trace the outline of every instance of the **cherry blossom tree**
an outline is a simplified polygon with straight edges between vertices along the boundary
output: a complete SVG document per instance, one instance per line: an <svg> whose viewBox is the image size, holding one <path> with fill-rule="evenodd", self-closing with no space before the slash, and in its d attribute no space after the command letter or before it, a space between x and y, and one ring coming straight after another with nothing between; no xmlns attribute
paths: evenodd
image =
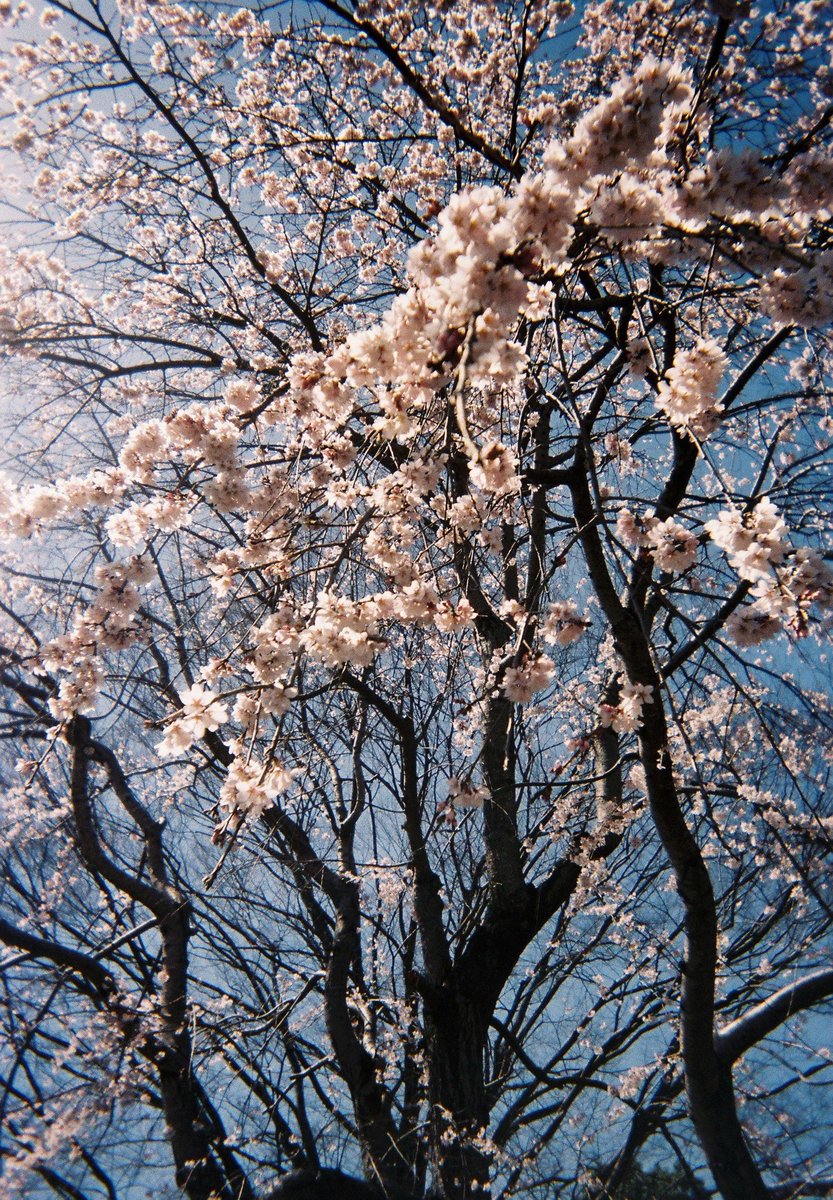
<svg viewBox="0 0 833 1200"><path fill-rule="evenodd" d="M748 5L681 0L368 3L189 7L164 0L4 5L3 144L10 182L0 293L7 421L0 680L3 689L2 1158L9 1194L245 1200L328 1185L379 1196L612 1198L644 1184L739 1200L831 1194L829 1056L822 1029L832 996L830 871L833 726L829 692L833 268L833 21L822 0Z"/></svg>

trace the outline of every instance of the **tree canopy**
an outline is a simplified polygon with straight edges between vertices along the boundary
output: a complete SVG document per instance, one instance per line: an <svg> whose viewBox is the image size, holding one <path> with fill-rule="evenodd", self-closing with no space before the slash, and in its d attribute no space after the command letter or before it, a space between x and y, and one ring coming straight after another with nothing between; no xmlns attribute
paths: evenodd
<svg viewBox="0 0 833 1200"><path fill-rule="evenodd" d="M316 2L262 6L141 0L57 2L36 11L5 3L0 142L8 181L0 280L5 426L0 593L0 771L2 778L0 1161L10 1194L92 1200L254 1200L286 1175L391 1196L576 1200L673 1196L763 1200L832 1194L830 1052L833 714L830 701L833 304L833 12L823 0L697 0Z"/></svg>

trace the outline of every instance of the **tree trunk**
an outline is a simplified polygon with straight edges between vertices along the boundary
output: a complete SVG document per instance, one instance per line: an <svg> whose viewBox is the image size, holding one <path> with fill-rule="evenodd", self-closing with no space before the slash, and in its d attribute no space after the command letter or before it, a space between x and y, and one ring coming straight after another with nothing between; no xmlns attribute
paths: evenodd
<svg viewBox="0 0 833 1200"><path fill-rule="evenodd" d="M485 1041L488 1026L483 1017L482 1005L474 1003L457 984L441 989L441 993L425 1006L425 1030L427 1047L431 1114L431 1146L436 1188L443 1200L465 1200L469 1197L489 1197L491 1155L477 1143L478 1134L487 1126L488 1110L484 1076Z"/></svg>

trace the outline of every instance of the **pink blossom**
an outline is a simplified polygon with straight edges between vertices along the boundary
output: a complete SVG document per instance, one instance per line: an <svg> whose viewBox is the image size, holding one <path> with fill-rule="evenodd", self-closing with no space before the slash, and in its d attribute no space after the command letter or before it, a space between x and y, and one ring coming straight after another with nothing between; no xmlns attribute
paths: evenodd
<svg viewBox="0 0 833 1200"><path fill-rule="evenodd" d="M546 654L526 658L520 666L507 668L504 673L502 685L505 694L512 702L524 704L531 701L535 693L547 687L555 676L555 664Z"/></svg>
<svg viewBox="0 0 833 1200"><path fill-rule="evenodd" d="M673 364L660 383L655 406L666 416L671 425L683 430L689 430L697 437L704 438L716 427L722 409L717 400L717 390L727 364L726 356L716 340L700 338L692 348L678 351Z"/></svg>
<svg viewBox="0 0 833 1200"><path fill-rule="evenodd" d="M541 628L541 634L544 641L549 642L562 646L568 645L582 637L589 625L588 621L581 617L576 606L569 602L553 602L550 606L548 615Z"/></svg>
<svg viewBox="0 0 833 1200"><path fill-rule="evenodd" d="M488 792L484 787L475 785L470 779L461 780L458 776L451 776L448 781L448 796L450 801L455 807L464 808L481 808L488 797Z"/></svg>
<svg viewBox="0 0 833 1200"><path fill-rule="evenodd" d="M695 561L698 549L698 539L691 531L672 518L652 524L646 535L650 553L660 570L668 572L679 572L687 570Z"/></svg>

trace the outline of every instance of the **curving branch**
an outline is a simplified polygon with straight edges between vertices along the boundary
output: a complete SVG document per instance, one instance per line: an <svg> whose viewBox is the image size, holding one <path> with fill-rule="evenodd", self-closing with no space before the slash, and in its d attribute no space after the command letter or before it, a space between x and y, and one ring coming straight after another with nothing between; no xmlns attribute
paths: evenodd
<svg viewBox="0 0 833 1200"><path fill-rule="evenodd" d="M822 969L779 989L763 1001L716 1033L715 1044L718 1057L727 1064L734 1063L755 1045L775 1031L780 1025L798 1013L833 997L833 969Z"/></svg>

